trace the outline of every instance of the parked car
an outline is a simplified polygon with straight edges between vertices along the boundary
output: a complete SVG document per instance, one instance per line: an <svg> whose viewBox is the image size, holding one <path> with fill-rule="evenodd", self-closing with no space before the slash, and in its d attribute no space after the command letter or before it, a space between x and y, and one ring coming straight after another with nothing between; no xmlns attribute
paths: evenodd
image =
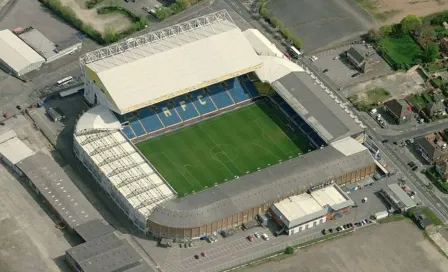
<svg viewBox="0 0 448 272"><path fill-rule="evenodd" d="M329 227L328 232L333 233L333 229L331 227L330 229Z"/></svg>
<svg viewBox="0 0 448 272"><path fill-rule="evenodd" d="M365 196L362 200L362 203L366 203L368 200L367 196L366 198Z"/></svg>
<svg viewBox="0 0 448 272"><path fill-rule="evenodd" d="M328 72L330 70L328 69L324 69L323 72L324 73Z"/></svg>
<svg viewBox="0 0 448 272"><path fill-rule="evenodd" d="M324 229L320 232L324 235L326 235L326 229Z"/></svg>
<svg viewBox="0 0 448 272"><path fill-rule="evenodd" d="M206 257L206 252L204 250L202 253L201 251L201 256Z"/></svg>
<svg viewBox="0 0 448 272"><path fill-rule="evenodd" d="M255 232L254 235L256 238L260 238L260 234L257 232Z"/></svg>
<svg viewBox="0 0 448 272"><path fill-rule="evenodd" d="M269 240L269 236L265 233L263 233L262 236L263 239L267 241Z"/></svg>
<svg viewBox="0 0 448 272"><path fill-rule="evenodd" d="M199 255L195 254L197 255L194 255L195 260L196 259L199 259Z"/></svg>
<svg viewBox="0 0 448 272"><path fill-rule="evenodd" d="M418 168L418 166L414 166L413 168L412 166L412 171L416 171Z"/></svg>
<svg viewBox="0 0 448 272"><path fill-rule="evenodd" d="M251 242L254 240L253 236L249 235L248 237L247 235L247 240Z"/></svg>
<svg viewBox="0 0 448 272"><path fill-rule="evenodd" d="M386 139L381 141L383 142L381 143L388 143L390 141Z"/></svg>

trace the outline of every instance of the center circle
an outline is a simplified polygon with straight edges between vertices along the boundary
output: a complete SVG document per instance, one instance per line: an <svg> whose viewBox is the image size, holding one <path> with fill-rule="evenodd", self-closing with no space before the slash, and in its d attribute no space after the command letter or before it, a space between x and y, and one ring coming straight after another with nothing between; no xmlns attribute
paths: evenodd
<svg viewBox="0 0 448 272"><path fill-rule="evenodd" d="M235 160L238 156L238 152L236 148L231 145L227 144L217 144L211 148L210 153L213 158L214 159L223 162L230 162Z"/></svg>

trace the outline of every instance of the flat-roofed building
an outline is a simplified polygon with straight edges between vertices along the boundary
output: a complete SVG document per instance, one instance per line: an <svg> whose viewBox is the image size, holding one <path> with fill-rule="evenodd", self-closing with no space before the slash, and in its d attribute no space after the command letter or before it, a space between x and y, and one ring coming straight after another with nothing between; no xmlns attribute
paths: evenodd
<svg viewBox="0 0 448 272"><path fill-rule="evenodd" d="M308 193L292 196L272 205L270 211L275 221L281 226L282 226L289 235L303 231L332 219L342 217L342 215L349 212L349 209L354 203L337 185L333 184L315 190Z"/></svg>
<svg viewBox="0 0 448 272"><path fill-rule="evenodd" d="M21 76L29 72L40 68L45 61L43 57L36 52L29 46L9 30L0 30L0 67L12 73L17 76Z"/></svg>

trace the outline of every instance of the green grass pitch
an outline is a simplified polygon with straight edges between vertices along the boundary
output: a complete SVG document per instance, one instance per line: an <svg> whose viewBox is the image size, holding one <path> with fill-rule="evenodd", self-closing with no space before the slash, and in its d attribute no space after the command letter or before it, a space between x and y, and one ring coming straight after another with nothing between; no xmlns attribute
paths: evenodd
<svg viewBox="0 0 448 272"><path fill-rule="evenodd" d="M157 137L148 140L136 145L140 150L177 192L181 196L204 189L245 174L277 163L282 160L302 154L313 148L308 139L298 130L293 131L288 127L286 118L268 101L260 101L250 105Z"/></svg>

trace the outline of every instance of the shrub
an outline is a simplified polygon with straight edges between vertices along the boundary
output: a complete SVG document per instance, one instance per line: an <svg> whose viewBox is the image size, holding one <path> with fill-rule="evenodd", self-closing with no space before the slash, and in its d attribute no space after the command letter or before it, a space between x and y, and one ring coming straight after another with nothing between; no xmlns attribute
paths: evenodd
<svg viewBox="0 0 448 272"><path fill-rule="evenodd" d="M285 253L285 254L292 255L290 254L294 254L295 250L292 246L288 246L287 248L286 246Z"/></svg>
<svg viewBox="0 0 448 272"><path fill-rule="evenodd" d="M86 2L86 6L88 9L92 9L93 8L100 3L104 1L105 0L89 0Z"/></svg>

